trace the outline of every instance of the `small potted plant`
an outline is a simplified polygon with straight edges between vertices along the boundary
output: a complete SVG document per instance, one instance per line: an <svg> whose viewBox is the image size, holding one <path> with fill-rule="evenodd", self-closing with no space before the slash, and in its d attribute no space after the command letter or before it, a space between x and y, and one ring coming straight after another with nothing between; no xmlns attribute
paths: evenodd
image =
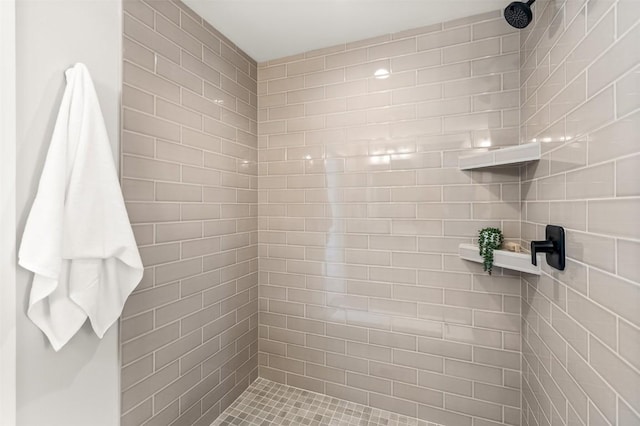
<svg viewBox="0 0 640 426"><path fill-rule="evenodd" d="M491 276L493 264L493 251L499 249L502 245L504 238L500 229L487 227L489 228L484 228L479 231L479 253L483 260L484 270L488 272Z"/></svg>

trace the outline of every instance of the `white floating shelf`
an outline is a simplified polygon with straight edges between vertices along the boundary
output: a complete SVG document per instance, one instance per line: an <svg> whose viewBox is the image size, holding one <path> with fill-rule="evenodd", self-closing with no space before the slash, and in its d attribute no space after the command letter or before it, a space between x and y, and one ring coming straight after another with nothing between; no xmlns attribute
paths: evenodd
<svg viewBox="0 0 640 426"><path fill-rule="evenodd" d="M539 160L541 156L541 147L540 142L532 142L526 144L498 149L459 157L459 170L465 170L501 166L517 165L531 161Z"/></svg>
<svg viewBox="0 0 640 426"><path fill-rule="evenodd" d="M542 260L541 256L538 256L538 267L531 264L531 255L526 253L519 253L502 250L495 250L493 265L499 267L529 273L529 274L540 275L540 265ZM479 263L483 263L483 260L479 253L479 248L477 245L467 244L459 244L459 256L463 259Z"/></svg>

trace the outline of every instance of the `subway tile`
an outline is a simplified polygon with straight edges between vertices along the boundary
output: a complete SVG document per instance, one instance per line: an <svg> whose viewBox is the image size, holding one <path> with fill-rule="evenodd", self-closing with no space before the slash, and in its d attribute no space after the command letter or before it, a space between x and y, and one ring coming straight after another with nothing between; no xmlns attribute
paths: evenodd
<svg viewBox="0 0 640 426"><path fill-rule="evenodd" d="M397 220L392 220L392 225L393 233L399 235L442 235L442 223L438 220L411 220L399 219ZM437 250L429 250L424 246L431 240L420 237L418 251L429 252L439 251ZM433 249L436 246L430 245Z"/></svg>
<svg viewBox="0 0 640 426"><path fill-rule="evenodd" d="M180 8L172 4L167 4L160 2L154 2L149 5L153 8L159 13L166 17L172 22L178 24L180 19Z"/></svg>
<svg viewBox="0 0 640 426"><path fill-rule="evenodd" d="M138 246L142 246L152 244L154 239L153 232L153 225L148 224L146 225L133 225L132 230Z"/></svg>
<svg viewBox="0 0 640 426"><path fill-rule="evenodd" d="M122 105L143 112L149 113L153 114L154 106L153 95L146 93L131 86L123 85L122 98Z"/></svg>
<svg viewBox="0 0 640 426"><path fill-rule="evenodd" d="M176 85L145 70L132 64L125 62L123 72L123 81L134 87L170 100L178 101L180 96L180 88ZM171 62L160 59L160 63L163 64L160 70L169 69L173 69L173 66L167 65ZM170 73L164 76L171 77Z"/></svg>
<svg viewBox="0 0 640 426"><path fill-rule="evenodd" d="M617 242L617 270L619 275L635 282L640 282L640 266L636 261L640 248L640 244L636 242L619 239Z"/></svg>
<svg viewBox="0 0 640 426"><path fill-rule="evenodd" d="M503 202L501 203L477 203L473 204L473 218L483 220L509 219L516 220L520 219L520 203L507 203Z"/></svg>
<svg viewBox="0 0 640 426"><path fill-rule="evenodd" d="M178 244L164 244L162 245L157 245L140 248L140 253L144 266L149 266L180 260L180 250Z"/></svg>
<svg viewBox="0 0 640 426"><path fill-rule="evenodd" d="M180 212L179 205L168 203L135 203L131 202L127 204L127 211L132 224L139 223L166 222L172 222L180 219ZM149 208L153 205L153 209Z"/></svg>
<svg viewBox="0 0 640 426"><path fill-rule="evenodd" d="M179 125L131 110L125 108L123 118L123 128L129 130L147 135L174 141L179 141L180 135L180 129Z"/></svg>
<svg viewBox="0 0 640 426"><path fill-rule="evenodd" d="M613 388L634 408L640 407L640 402L636 390L640 384L640 374L621 360L619 356L593 338L590 338L590 363L593 367L595 371L599 372L602 376L606 377Z"/></svg>
<svg viewBox="0 0 640 426"><path fill-rule="evenodd" d="M618 117L623 116L639 107L640 105L638 100L640 83L637 81L640 77L640 67L636 67L634 70L616 82L616 108ZM632 4L628 1L625 1L624 4Z"/></svg>
<svg viewBox="0 0 640 426"><path fill-rule="evenodd" d="M122 138L122 152L128 154L132 154L150 157L154 157L154 139L148 136L125 131L123 131Z"/></svg>
<svg viewBox="0 0 640 426"><path fill-rule="evenodd" d="M613 118L614 104L614 93L612 88L608 88L592 98L567 116L566 127L566 135L574 138L579 137L592 130L608 122Z"/></svg>
<svg viewBox="0 0 640 426"><path fill-rule="evenodd" d="M352 372L347 372L346 377L346 383L348 386L368 391L376 392L391 395L391 381Z"/></svg>
<svg viewBox="0 0 640 426"><path fill-rule="evenodd" d="M498 92L501 87L501 79L499 74L494 76L484 76L476 77L460 80L453 82L445 82L443 92L445 98L480 94L490 92Z"/></svg>
<svg viewBox="0 0 640 426"><path fill-rule="evenodd" d="M515 31L513 28L500 19L495 20L490 20L473 24L472 28L474 40L485 38L495 37L495 36L511 34Z"/></svg>
<svg viewBox="0 0 640 426"><path fill-rule="evenodd" d="M634 307L640 299L640 291L637 286L632 283L601 272L594 269L590 269L589 274L589 296L596 302L614 312L621 317L637 326L640 325L640 317ZM602 340L615 348L615 336L605 336ZM604 325L605 319L598 320L598 315L590 314L589 319ZM610 326L609 315L604 316L610 328L615 328L615 324ZM600 318L605 315L600 314Z"/></svg>
<svg viewBox="0 0 640 426"><path fill-rule="evenodd" d="M122 179L122 184L123 194L127 201L150 201L154 199L154 185L152 181L145 180L131 179Z"/></svg>
<svg viewBox="0 0 640 426"><path fill-rule="evenodd" d="M203 133L193 129L183 128L182 131L182 143L185 145L203 149L208 151L219 152L221 151L221 142L219 138L214 136Z"/></svg>
<svg viewBox="0 0 640 426"><path fill-rule="evenodd" d="M572 318L565 313L554 307L552 310L552 319L551 323L556 331L567 340L570 345L577 351L585 357L587 354L587 331Z"/></svg>
<svg viewBox="0 0 640 426"><path fill-rule="evenodd" d="M393 347L393 364L415 368L419 370L427 370L437 372L443 372L443 361L439 354L423 350L422 343L424 341L435 341L435 339L423 338L419 338L421 346L420 353L398 349L397 347Z"/></svg>
<svg viewBox="0 0 640 426"><path fill-rule="evenodd" d="M140 1L128 1L123 3L123 10L127 13L151 28L153 28L154 24L154 14L153 10L149 6L144 3Z"/></svg>
<svg viewBox="0 0 640 426"><path fill-rule="evenodd" d="M178 162L182 164L188 164L201 166L203 162L203 155L202 151L177 144L170 143L158 140L156 143L156 156L159 158L167 161ZM162 180L169 180L167 179L159 179Z"/></svg>
<svg viewBox="0 0 640 426"><path fill-rule="evenodd" d="M573 253L567 256L574 259L600 268L612 272L615 270L615 257L614 253L615 247L615 242L612 238L593 234L578 232L570 232L566 234L567 244L567 253Z"/></svg>
<svg viewBox="0 0 640 426"><path fill-rule="evenodd" d="M588 364L578 355L573 351L568 351L568 371L573 376L593 402L608 420L615 423L614 419L616 415L615 408L615 395L613 391L596 373L592 367Z"/></svg>
<svg viewBox="0 0 640 426"><path fill-rule="evenodd" d="M143 158L137 157L123 156L123 175L129 177L147 179L155 179L171 181L178 181L180 177L180 168L177 164Z"/></svg>
<svg viewBox="0 0 640 426"><path fill-rule="evenodd" d="M640 195L640 155L635 155L635 156L619 160L616 163L616 196L635 196Z"/></svg>
<svg viewBox="0 0 640 426"><path fill-rule="evenodd" d="M418 306L418 318L449 323L457 324L472 325L472 311L462 308L449 307L436 304L422 304L421 302Z"/></svg>
<svg viewBox="0 0 640 426"><path fill-rule="evenodd" d="M394 383L383 390L371 390L375 405L413 412L423 418L443 424L470 425L473 421L479 425L491 424L491 419L515 424L519 397L514 397L519 381L519 324L518 285L512 286L515 276L473 277L469 274L481 271L461 264L457 257L457 245L476 236L478 227L496 225L506 228L519 221L519 207L511 203L520 200L517 183L500 174L464 174L456 170L458 153L489 138L495 146L518 139L517 107L518 65L513 62L517 55L509 45L510 30L496 13L444 25L406 38L384 38L344 53L342 47L260 66L261 101L274 102L269 109L298 104L317 117L292 117L288 112L274 121L265 121L267 115L260 114L261 146L291 150L289 160L304 162L307 155L322 156L324 151L338 166L353 155L367 157L382 148L389 161L385 168L400 174L378 172L347 174L324 163L319 167L299 166L286 162L287 157L262 157L256 172L296 172L295 176L277 175L278 180L265 176L252 180L246 175L236 175L231 161L226 167L223 156L207 155L207 167L221 175L197 176L188 157L166 151L158 158L184 164L178 179L194 180L193 185L165 182L155 184L159 196L197 204L197 186L205 184L204 199L209 204L225 203L222 209L229 222L213 218L206 222L156 224L157 242L201 238L204 233L211 236L232 235L246 225L234 218L258 214L257 199L268 218L253 220L262 231L271 225L273 231L261 233L260 264L266 274L276 274L265 290L287 285L295 303L283 304L282 296L268 291L258 304L297 317L286 331L286 314L265 312L266 325L259 332L277 347L287 341L296 360L308 360L308 373L296 367L296 373L279 374L291 366L283 363L287 358L274 358L274 368L265 367L266 374L315 389L346 395L351 388L348 374L359 374L371 383L367 362L358 364L358 359L372 360L378 375L391 377L397 372L404 381L411 381L403 369L379 369L387 365L420 370L413 384ZM593 196L613 197L614 193L598 194L599 182L574 189L587 169L585 162L606 168L611 189L617 181L617 195L630 196L623 179L625 167L632 168L632 160L617 161L618 175L607 161L635 152L628 134L635 134L633 116L588 135L588 153L576 154L568 147L552 151L546 172L563 174L535 177L532 194L542 201L530 205L531 223L560 223L567 228L569 267L555 278L586 296L586 264L636 280L633 257L626 254L631 241L608 238L628 230L624 216L615 227L597 228L603 223L598 212L611 201L592 201ZM249 134L240 133L251 127L251 78L243 78L250 70L249 62L228 45L196 29L198 23L188 11L182 14L188 37L211 42L200 61L227 77L220 77L225 92L206 82L203 87L207 99L224 99L224 107L239 113L235 105L247 105L240 116L227 114L223 124L210 119L204 124L209 135L183 128L175 139L143 126L132 130L216 153L224 149L219 137L253 143ZM551 101L565 103L557 109L546 106L523 127L523 138L562 131L561 137L576 137L578 133L591 132L613 117L613 89L606 89L605 72L590 75L586 79L603 78L605 91L578 107L585 92ZM522 306L542 311L529 314L537 324L523 332L540 358L538 368L556 368L544 346L548 344L556 357L562 353L557 341L562 338L586 357L587 331L572 318L573 298L568 302L569 316L562 311L563 301L550 302L555 296L543 281L538 294ZM580 14L547 58L538 58L538 67L527 87L536 91L538 101L546 103L565 86L558 70L548 86L536 87L557 65L570 52L584 30L586 17ZM174 103L179 101L171 92L171 84L184 85L182 105L217 120L220 105L199 97L197 88L189 80L179 81L173 77L153 82L160 84L157 95ZM222 266L227 277L234 277L241 269L234 266L244 245L257 243L257 232L228 240L232 252L223 256L216 254L205 257L205 269ZM178 221L182 215L202 221L196 212L160 205L157 212L141 212L152 204L132 203L133 221L163 219ZM559 385L567 396L580 421L585 423L588 403L577 386L565 372ZM326 118L345 109L364 113L353 117L372 121L389 120L391 124L375 124L344 129L321 130L326 125L353 125L352 116ZM198 63L197 53L194 58L183 54L187 74L216 80L216 74ZM633 111L633 99L624 104L625 82L633 79L620 80L615 98L619 115ZM531 381L539 395L554 392L547 376L538 370L540 377ZM260 186L258 199L246 192L220 192L219 183L248 188ZM397 73L386 81L373 81L369 76L382 64ZM322 71L324 61L332 73L312 75L306 82L323 85L305 90L303 73ZM198 275L182 280L195 285L188 297L206 289L208 280L196 282ZM563 119L552 131L544 129L559 114L570 113L565 135ZM225 154L244 159L254 154L233 150L225 140ZM156 152L142 146L131 154L152 157ZM541 51L549 48L544 28L533 36L542 39ZM295 271L297 278L286 281L274 271ZM608 416L608 410L596 395L593 408ZM363 142L361 153L346 144L347 138ZM609 292L596 301L607 308L614 293ZM220 301L214 297L207 319L211 322ZM620 337L619 352L629 353L628 340ZM367 394L359 388L352 398L367 401ZM218 334L235 323L221 323L214 328ZM129 97L132 109L149 108ZM443 398L442 392L477 399ZM422 78L415 87L398 87L415 82L409 74ZM240 361L228 353L229 370ZM167 20L162 22L164 32L176 29ZM368 51L370 60L397 55L388 60L366 63ZM481 56L489 53L504 56L495 61ZM232 206L243 199L252 205L242 208ZM167 180L167 174L160 173L148 180ZM323 217L327 205L333 205L330 218ZM344 73L354 81L336 83ZM539 407L548 416L558 408ZM442 52L446 61L456 61L439 68ZM551 7L544 19L546 25L552 22ZM281 253L287 260L280 264L274 253ZM135 84L135 88L147 92L152 87ZM390 49L397 44L409 50L402 52ZM405 152L387 153L386 149L409 149ZM532 224L526 235L540 233ZM245 325L224 335L234 337ZM414 120L412 110L428 120ZM160 55L160 63L177 67ZM576 14L571 5L567 5L567 16ZM347 377L333 370L348 368ZM226 305L230 306L247 299L243 296ZM630 335L627 327L619 326L621 334ZM582 76L574 84L584 90ZM400 109L375 110L401 104ZM140 71L148 64L142 54ZM435 101L444 94L448 98L445 103ZM341 384L324 383L318 380L334 380ZM326 367L319 359L326 352ZM446 77L460 80L441 83ZM385 138L410 139L389 142ZM370 308L381 313L370 314L365 311ZM213 286L221 279L211 276ZM367 95L367 90L385 90ZM303 262L295 259L301 256L309 256ZM463 291L475 297L465 299ZM237 81L233 68L239 67ZM456 134L439 135L442 130ZM592 225L600 235L592 235ZM321 277L326 272L336 278ZM398 319L408 314L416 318ZM333 264L330 259L348 263ZM411 54L412 45L420 50ZM288 212L298 217L285 218ZM502 408L499 420L496 407ZM307 152L306 144L316 150ZM392 294L396 300L386 303ZM529 336L535 331L541 338ZM287 68L294 76L286 77ZM165 149L168 143L157 142ZM417 156L416 151L430 155ZM162 269L159 280L165 279Z"/></svg>
<svg viewBox="0 0 640 426"><path fill-rule="evenodd" d="M432 406L436 406L443 407L443 394L440 392L405 384L404 383L394 382L393 395L396 397Z"/></svg>
<svg viewBox="0 0 640 426"><path fill-rule="evenodd" d="M622 119L614 122L594 132L589 135L589 143L588 154L589 162L593 164L612 159L621 156L634 153L636 149L636 140L634 136L640 129L640 111Z"/></svg>
<svg viewBox="0 0 640 426"><path fill-rule="evenodd" d="M417 47L419 51L444 47L467 42L471 40L471 31L470 27L462 27L460 28L428 34L418 37L417 42Z"/></svg>
<svg viewBox="0 0 640 426"><path fill-rule="evenodd" d="M250 290L235 294L237 277L238 289L251 284L251 274L240 277L258 264L246 262L236 267L231 264L252 254L250 234L246 233L223 242L232 252L223 259L208 255L204 263L205 267L224 267L221 278L227 281L220 286L221 273L216 271L201 275L203 260L199 257L183 261L172 252L177 242L183 242L181 254L187 258L220 251L220 239L195 240L203 236L203 219L218 219L222 214L243 217L251 208L220 207L219 202L240 203L253 202L251 192L209 187L203 190L202 185L230 184L250 188L249 178L227 173L238 170L251 172L250 168L236 165L236 159L255 161L256 154L249 149L222 144L217 135L251 146L255 141L256 124L250 121L257 118L250 92L255 92L247 61L224 47L222 53L215 30L205 29L200 18L183 5L164 2L150 5L158 11L155 24L145 30L138 21L127 20L127 31L146 48L129 38L125 39L126 56L132 62L125 62L125 80L131 89L125 95L124 104L145 113L124 109L125 139L123 143L127 153L156 159L141 163L141 157L130 157L129 174L147 176L147 181L129 179L124 187L128 200L146 201L127 205L132 222L155 222L155 235L144 236L139 229L137 238L149 245L141 250L146 263L156 265L155 284L179 280L183 282L159 286L132 296L126 316L142 310L141 319L152 313L147 310L155 306L155 330L147 330L144 321L127 320L122 336L129 336L123 355L125 361L156 350L156 367L160 368L182 357L182 378L156 394L155 401L159 413L148 422L166 424L177 419L193 423L200 414L200 404L192 405L206 395L200 387L191 388L200 378L200 369L193 369L220 349L220 340L237 339L244 347L258 336L248 332L249 316L258 304L248 303ZM221 301L224 309L238 309L238 318L248 318L236 327L235 312L219 319L222 305L216 297L229 297ZM225 352L215 360L229 360L228 368L251 368L240 366L241 354L234 358ZM233 232L252 229L249 222L233 223ZM148 182L155 186L155 198L142 198L144 192L154 191L141 183ZM205 129L211 136L201 132L201 113L207 117ZM179 400L185 396L183 414L178 418ZM230 231L230 222L220 221L220 230ZM219 85L222 79L223 89L242 99L237 103L235 97L213 85ZM203 326L205 339L212 339L199 348ZM211 375L215 380L205 382L213 387L219 382L219 376ZM174 339L173 330L185 333L180 339ZM145 7L136 9L137 16L144 17ZM153 52L146 47L160 53L154 67ZM156 98L154 108L147 103L153 94ZM235 82L225 81L220 72L233 78ZM201 310L203 296L210 306ZM168 38L184 49L181 56L179 48L164 38ZM219 366L218 361L211 361L208 368ZM212 221L204 229L212 233ZM223 150L227 157L212 154ZM221 114L221 104L230 109ZM206 416L211 417L216 411L208 410ZM171 121L179 124L181 129L172 126ZM242 67L236 75L235 65ZM155 69L156 74L145 71ZM223 179L221 170L227 171ZM208 151L204 158L202 149Z"/></svg>
<svg viewBox="0 0 640 426"><path fill-rule="evenodd" d="M346 67L345 71L345 75L346 81L348 81L365 78L373 77L375 72L379 69L390 69L390 59L381 59L376 61L366 62Z"/></svg>
<svg viewBox="0 0 640 426"><path fill-rule="evenodd" d="M501 385L502 381L502 370L492 367L476 365L467 362L445 359L445 373L449 374L455 377L459 377L484 383Z"/></svg>
<svg viewBox="0 0 640 426"><path fill-rule="evenodd" d="M341 52L328 55L325 58L327 68L343 67L360 63L365 62L367 57L367 49L353 49L346 52Z"/></svg>
<svg viewBox="0 0 640 426"><path fill-rule="evenodd" d="M484 111L498 109L513 108L518 106L519 98L518 94L514 91L504 91L497 93L492 93L475 95L472 99L472 107L473 111ZM494 138L495 142L493 143L497 144L497 138Z"/></svg>
<svg viewBox="0 0 640 426"><path fill-rule="evenodd" d="M477 400L453 395L445 395L445 407L453 411L498 421L502 421L502 407L496 404L492 404Z"/></svg>
<svg viewBox="0 0 640 426"><path fill-rule="evenodd" d="M440 65L441 61L440 51L434 50L404 55L391 58L391 72L398 72L417 69L431 66Z"/></svg>
<svg viewBox="0 0 640 426"><path fill-rule="evenodd" d="M388 78L385 79L369 78L368 83L368 92L374 92L397 89L408 87L412 87L416 85L416 76L414 72L410 71L402 72L390 74Z"/></svg>
<svg viewBox="0 0 640 426"><path fill-rule="evenodd" d="M122 394L122 409L125 412L154 393L156 391L161 389L172 381L178 377L178 365L176 361L170 365L159 371L155 374L130 388Z"/></svg>
<svg viewBox="0 0 640 426"><path fill-rule="evenodd" d="M458 63L431 67L418 70L418 77L417 84L429 84L452 80L457 80L470 77L471 75L471 64L467 62Z"/></svg>
<svg viewBox="0 0 640 426"><path fill-rule="evenodd" d="M614 195L615 188L614 187L615 171L613 163L606 163L598 166L594 166L568 173L566 177L566 184L567 198L574 199L586 199L610 197Z"/></svg>
<svg viewBox="0 0 640 426"><path fill-rule="evenodd" d="M194 55L199 57L202 53L202 46L200 42L196 40L179 28L179 13L177 7L171 7L172 10L175 14L174 18L172 22L159 15L156 18L156 31L163 35ZM170 5L160 2L152 2L156 7L163 5L169 6Z"/></svg>
<svg viewBox="0 0 640 426"><path fill-rule="evenodd" d="M370 406L386 410L393 410L398 413L406 416L415 417L417 412L416 404L408 401L379 394L370 393L369 402Z"/></svg>
<svg viewBox="0 0 640 426"><path fill-rule="evenodd" d="M467 380L437 373L422 371L418 371L419 381L420 386L460 395L472 396L472 382Z"/></svg>
<svg viewBox="0 0 640 426"><path fill-rule="evenodd" d="M210 118L219 119L221 115L220 110L219 104L210 101L205 98L191 92L183 90L182 93L182 105L199 112L204 114Z"/></svg>
<svg viewBox="0 0 640 426"><path fill-rule="evenodd" d="M619 199L608 201L588 201L588 230L592 232L614 236L640 238L640 227L638 227L635 220L640 212L640 200L636 199Z"/></svg>
<svg viewBox="0 0 640 426"><path fill-rule="evenodd" d="M161 284L192 276L202 272L202 260L198 258L194 259L164 264L156 267L156 283Z"/></svg>
<svg viewBox="0 0 640 426"><path fill-rule="evenodd" d="M618 325L619 335L619 347L618 351L621 357L637 368L640 363L636 355L640 349L640 330L637 328L623 321L619 321Z"/></svg>
<svg viewBox="0 0 640 426"><path fill-rule="evenodd" d="M640 35L640 29L636 27L621 38L602 56L589 68L588 90L590 95L597 93L598 91L635 66L640 59L637 52L633 45ZM599 26L603 26L605 21L600 22ZM613 15L613 10L608 14ZM615 66L611 66L607 64L615 64Z"/></svg>
<svg viewBox="0 0 640 426"><path fill-rule="evenodd" d="M473 361L482 364L491 365L496 367L513 369L514 370L520 370L520 355L518 352L514 352L488 348L478 347L473 347Z"/></svg>
<svg viewBox="0 0 640 426"><path fill-rule="evenodd" d="M179 323L173 323L163 327L159 328L150 333L122 345L122 353L123 365L125 365L156 349L161 347L170 342L176 340L179 336Z"/></svg>
<svg viewBox="0 0 640 426"><path fill-rule="evenodd" d="M393 57L416 52L416 40L412 38L408 39L385 43L375 46L367 48L367 54L368 60L376 60L382 58Z"/></svg>
<svg viewBox="0 0 640 426"><path fill-rule="evenodd" d="M156 224L156 242L160 243L161 242L177 241L183 239L197 238L202 236L202 225L199 223L173 223L169 224Z"/></svg>
<svg viewBox="0 0 640 426"><path fill-rule="evenodd" d="M520 332L520 326L519 315L516 315L504 313L499 313L476 311L474 313L474 326L505 331Z"/></svg>
<svg viewBox="0 0 640 426"><path fill-rule="evenodd" d="M372 361L369 364L369 372L371 376L385 378L396 381L412 384L417 384L417 371L414 369L383 363Z"/></svg>
<svg viewBox="0 0 640 426"><path fill-rule="evenodd" d="M304 74L311 72L318 71L324 69L325 62L323 57L313 58L299 61L291 62L278 66L284 68L286 65L286 75L289 76ZM268 75L269 79L274 76Z"/></svg>
<svg viewBox="0 0 640 426"><path fill-rule="evenodd" d="M442 84L431 84L429 85L420 85L413 87L402 89L397 89L392 92L392 104L403 104L412 102L427 101L442 98Z"/></svg>
<svg viewBox="0 0 640 426"><path fill-rule="evenodd" d="M519 55L515 53L487 58L485 59L477 59L472 61L471 65L472 75L480 75L489 74L519 70Z"/></svg>
<svg viewBox="0 0 640 426"><path fill-rule="evenodd" d="M455 62L484 57L492 55L496 55L500 53L500 39L486 39L488 40L477 41L456 46L446 47L443 50L443 61L445 64Z"/></svg>
<svg viewBox="0 0 640 426"><path fill-rule="evenodd" d="M419 302L434 303L441 303L443 296L443 289L412 286L395 284L393 287L393 297L402 300L410 300Z"/></svg>
<svg viewBox="0 0 640 426"><path fill-rule="evenodd" d="M218 186L220 183L220 172L215 170L186 166L182 166L182 181L186 183L200 184L212 186Z"/></svg>
<svg viewBox="0 0 640 426"><path fill-rule="evenodd" d="M571 111L586 100L586 73L583 72L580 76L570 83L551 100L550 107L550 112L553 117L560 117Z"/></svg>
<svg viewBox="0 0 640 426"><path fill-rule="evenodd" d="M566 63L567 79L570 80L584 69L597 57L598 53L605 51L615 38L614 27L614 14L612 9L601 22L599 22L596 27L590 30L587 35L576 47L573 51L566 59ZM586 11L590 14L594 7L588 7ZM589 95L593 94L597 91L589 89ZM594 6L593 2L590 6Z"/></svg>
<svg viewBox="0 0 640 426"><path fill-rule="evenodd" d="M123 28L123 33L157 53L171 60L176 63L180 63L180 48L175 43L169 42L163 37L150 28L142 24L129 16L125 14Z"/></svg>
<svg viewBox="0 0 640 426"><path fill-rule="evenodd" d="M132 339L153 330L153 313L152 311L131 317L123 321L123 328L121 334L121 341L124 342ZM137 377L146 377L150 372L144 374L137 372L133 372L130 376ZM134 363L129 367L129 371L133 369L133 365L138 363ZM143 367L142 370L146 371L147 369ZM123 384L123 388L128 387ZM122 377L125 377L124 371Z"/></svg>
<svg viewBox="0 0 640 426"><path fill-rule="evenodd" d="M417 417L420 419L441 424L461 426L471 426L472 422L472 417L465 415L459 414L449 410L445 410L421 404L418 407L418 412Z"/></svg>
<svg viewBox="0 0 640 426"><path fill-rule="evenodd" d="M499 331L476 328L465 326L461 326L450 324L446 324L444 328L444 335L445 339L459 342L498 348L502 347L502 336Z"/></svg>

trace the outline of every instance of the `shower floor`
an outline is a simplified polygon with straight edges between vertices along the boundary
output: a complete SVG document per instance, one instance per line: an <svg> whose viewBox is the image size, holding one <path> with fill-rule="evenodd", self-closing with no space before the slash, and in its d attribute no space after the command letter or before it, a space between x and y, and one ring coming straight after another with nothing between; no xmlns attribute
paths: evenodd
<svg viewBox="0 0 640 426"><path fill-rule="evenodd" d="M341 426L351 425L374 426L438 426L433 423L428 422L332 397L273 382L259 377L213 422L212 426L259 426L301 425L316 426Z"/></svg>

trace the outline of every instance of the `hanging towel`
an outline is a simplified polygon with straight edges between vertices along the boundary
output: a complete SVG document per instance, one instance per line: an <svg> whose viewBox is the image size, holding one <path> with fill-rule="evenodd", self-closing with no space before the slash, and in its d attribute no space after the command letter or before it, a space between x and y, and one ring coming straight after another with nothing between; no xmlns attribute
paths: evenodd
<svg viewBox="0 0 640 426"><path fill-rule="evenodd" d="M19 265L34 273L27 315L46 335L55 351L65 345L88 318L96 334L101 338L120 315L126 299L141 280L143 273L143 267L125 207L102 114L91 78L86 67L79 63L65 72L67 82L35 200L28 217L19 252Z"/></svg>

